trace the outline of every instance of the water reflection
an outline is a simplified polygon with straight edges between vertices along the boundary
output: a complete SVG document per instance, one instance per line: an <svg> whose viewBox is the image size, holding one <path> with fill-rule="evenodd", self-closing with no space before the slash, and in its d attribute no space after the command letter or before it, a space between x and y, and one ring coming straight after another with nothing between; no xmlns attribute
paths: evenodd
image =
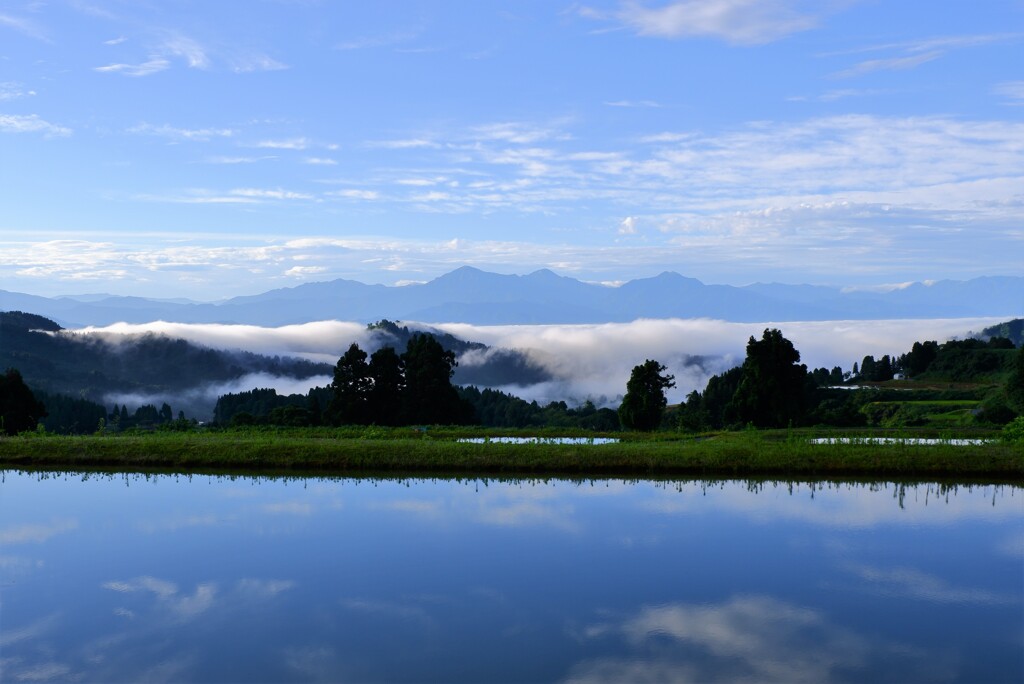
<svg viewBox="0 0 1024 684"><path fill-rule="evenodd" d="M0 680L7 681L560 681L845 681L884 680L1021 681L1024 627L1021 623L1024 491L1017 486L815 482L383 479L41 474L6 472L0 485Z"/></svg>
<svg viewBox="0 0 1024 684"><path fill-rule="evenodd" d="M723 681L832 682L840 672L863 668L873 656L874 648L868 638L832 624L821 612L765 596L736 596L723 603L711 605L674 604L646 607L617 624L600 624L588 628L588 638L624 640L636 655L631 658L600 658L576 665L567 680L571 682L621 682L625 681L694 682Z"/></svg>

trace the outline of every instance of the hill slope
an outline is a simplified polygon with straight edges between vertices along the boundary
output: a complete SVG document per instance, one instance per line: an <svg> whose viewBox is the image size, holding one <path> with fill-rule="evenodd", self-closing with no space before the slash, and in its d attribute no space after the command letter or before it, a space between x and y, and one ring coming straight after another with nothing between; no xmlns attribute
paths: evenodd
<svg viewBox="0 0 1024 684"><path fill-rule="evenodd" d="M182 340L151 334L128 336L118 339L72 333L63 330L54 322L41 316L19 312L0 313L0 368L14 367L20 371L26 383L33 389L103 402L111 395L174 396L200 388L223 383L256 373L302 379L330 373L331 366L294 358L267 357L249 352L216 350Z"/></svg>

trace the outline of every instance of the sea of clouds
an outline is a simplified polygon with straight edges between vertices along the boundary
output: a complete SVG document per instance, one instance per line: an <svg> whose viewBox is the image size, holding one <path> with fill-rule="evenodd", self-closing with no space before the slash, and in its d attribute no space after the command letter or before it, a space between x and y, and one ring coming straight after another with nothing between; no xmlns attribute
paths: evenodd
<svg viewBox="0 0 1024 684"><path fill-rule="evenodd" d="M866 356L898 355L909 350L914 341L932 340L945 341L1002 321L998 318L960 318L954 319L737 323L707 319L657 319L620 323L569 325L519 325L485 326L456 323L426 324L403 322L411 328L430 327L495 348L517 349L549 372L553 380L531 385L508 385L499 388L530 400L546 401L563 400L573 406L589 399L600 405L617 405L633 367L649 358L663 363L676 378L676 387L669 392L669 402L678 402L693 390L702 390L711 376L743 362L747 340L752 336L759 338L766 328L778 328L795 345L808 368L841 366L846 371ZM80 329L76 333L100 336L111 341L125 335L157 333L220 349L237 349L270 355L295 356L333 364L353 341L371 353L380 340L359 322L323 321L272 328L245 325L189 324L158 321L146 324L120 324ZM241 378L223 386L195 388L206 397L260 387L272 387L280 393L297 393L330 381L325 375L307 380L263 375ZM461 359L461 364L480 364L487 356L476 351ZM161 398L132 397L140 402L154 403Z"/></svg>

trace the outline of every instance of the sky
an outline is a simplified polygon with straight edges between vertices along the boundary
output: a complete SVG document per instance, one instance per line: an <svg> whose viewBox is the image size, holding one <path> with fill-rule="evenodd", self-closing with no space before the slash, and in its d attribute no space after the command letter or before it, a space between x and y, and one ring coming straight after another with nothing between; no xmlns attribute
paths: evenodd
<svg viewBox="0 0 1024 684"><path fill-rule="evenodd" d="M670 270L711 283L740 285L768 281L872 287L917 281L1024 274L1024 1L684 0L319 2L315 0L183 1L0 0L0 289L47 295L100 292L209 301L308 282L344 278L391 285L424 282L464 264L507 274L545 268L586 281L613 284Z"/></svg>

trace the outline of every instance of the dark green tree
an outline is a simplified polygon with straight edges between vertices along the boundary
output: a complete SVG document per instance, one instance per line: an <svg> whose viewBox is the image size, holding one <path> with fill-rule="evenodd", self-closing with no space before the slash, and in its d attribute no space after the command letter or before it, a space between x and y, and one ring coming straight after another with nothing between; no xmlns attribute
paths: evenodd
<svg viewBox="0 0 1024 684"><path fill-rule="evenodd" d="M752 424L757 427L782 427L801 422L808 402L809 384L806 366L799 363L800 355L791 342L784 337L779 329L766 329L760 342L753 337L749 339L740 383L727 409L739 422Z"/></svg>
<svg viewBox="0 0 1024 684"><path fill-rule="evenodd" d="M323 420L323 411L319 400L315 393L310 392L307 397L306 408L309 413L311 425L318 426L322 424Z"/></svg>
<svg viewBox="0 0 1024 684"><path fill-rule="evenodd" d="M618 411L620 421L625 428L642 431L651 431L659 426L667 403L665 390L675 386L674 376L662 374L668 369L658 362L648 359L644 363L634 367L626 387L626 392Z"/></svg>
<svg viewBox="0 0 1024 684"><path fill-rule="evenodd" d="M372 385L367 364L367 354L354 342L335 365L333 381L330 386L333 393L327 412L330 422L336 425L351 424L365 424L367 417L367 405L369 393Z"/></svg>
<svg viewBox="0 0 1024 684"><path fill-rule="evenodd" d="M860 366L860 378L864 381L874 381L876 372L876 361L872 355L868 355L864 357Z"/></svg>
<svg viewBox="0 0 1024 684"><path fill-rule="evenodd" d="M892 380L894 376L894 370L892 361L889 355L883 355L876 364L873 380L878 381L885 381Z"/></svg>
<svg viewBox="0 0 1024 684"><path fill-rule="evenodd" d="M461 400L451 380L456 365L455 352L445 350L432 335L416 333L410 339L405 352L401 357L405 372L405 388L403 400L405 422L422 424L458 424L471 422L473 417L472 407Z"/></svg>
<svg viewBox="0 0 1024 684"><path fill-rule="evenodd" d="M94 432L99 425L101 420L106 424L106 409L101 405L79 397L71 397L59 394L50 394L37 390L32 392L36 398L45 408L47 415L40 422L48 432L59 434L82 434Z"/></svg>
<svg viewBox="0 0 1024 684"><path fill-rule="evenodd" d="M36 429L39 420L47 415L44 405L36 399L32 392L24 382L19 371L13 368L8 368L6 372L0 376L0 431L8 435L14 435L20 432Z"/></svg>
<svg viewBox="0 0 1024 684"><path fill-rule="evenodd" d="M678 417L678 427L683 430L690 432L698 432L707 428L710 423L710 417L707 412L703 407L703 402L701 394L695 390L687 395L685 402L680 405Z"/></svg>
<svg viewBox="0 0 1024 684"><path fill-rule="evenodd" d="M405 379L402 359L392 347L388 346L379 349L370 356L368 371L372 384L368 394L368 423L393 426L404 424L405 420L403 413L403 394L405 390Z"/></svg>
<svg viewBox="0 0 1024 684"><path fill-rule="evenodd" d="M1024 416L1024 347L1021 347L1015 355L1014 364L1009 378L1006 385L1006 395L1008 406L1019 415Z"/></svg>

